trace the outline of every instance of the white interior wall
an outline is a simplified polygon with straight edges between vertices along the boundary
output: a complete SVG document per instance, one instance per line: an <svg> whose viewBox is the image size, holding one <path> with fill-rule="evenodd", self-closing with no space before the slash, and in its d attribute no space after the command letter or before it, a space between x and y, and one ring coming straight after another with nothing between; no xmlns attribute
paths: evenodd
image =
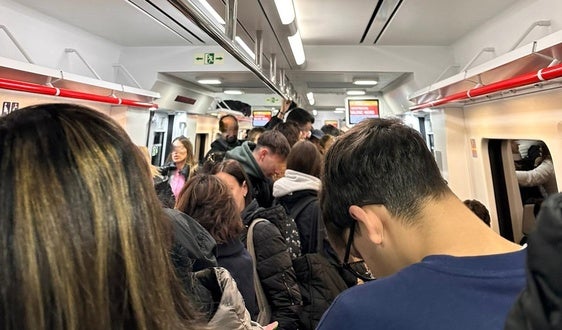
<svg viewBox="0 0 562 330"><path fill-rule="evenodd" d="M547 19L551 21L551 26L545 27L535 27L523 40L519 45L520 46L527 44L535 40L562 29L562 1L558 0L520 0L503 12L489 20L477 29L474 30L452 45L455 61L458 64L463 68L483 47L495 47L495 53L484 53L474 62L473 66L483 63L497 56L508 52L531 25L535 21Z"/></svg>
<svg viewBox="0 0 562 330"><path fill-rule="evenodd" d="M36 64L47 67L61 70L93 78L94 76L75 53L65 53L65 48L75 48L81 55L103 80L113 81L114 71L112 65L118 62L121 51L121 47L95 35L86 32L76 27L61 22L43 14L11 1L3 0L0 4L0 24L5 25L25 51ZM0 56L27 62L4 32L0 32Z"/></svg>

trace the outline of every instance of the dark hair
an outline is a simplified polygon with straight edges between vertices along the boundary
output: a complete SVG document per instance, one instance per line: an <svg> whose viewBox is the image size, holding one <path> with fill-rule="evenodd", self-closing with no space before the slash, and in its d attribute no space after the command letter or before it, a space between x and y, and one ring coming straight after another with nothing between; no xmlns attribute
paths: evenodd
<svg viewBox="0 0 562 330"><path fill-rule="evenodd" d="M476 200L468 200L468 199L463 202L475 215L477 215L486 225L490 226L491 224L491 220L489 211L487 209L480 201Z"/></svg>
<svg viewBox="0 0 562 330"><path fill-rule="evenodd" d="M313 124L315 119L313 115L307 111L301 108L298 107L293 109L288 113L286 120L287 122L291 121L296 122L298 126L302 126L308 124L306 123L311 123Z"/></svg>
<svg viewBox="0 0 562 330"><path fill-rule="evenodd" d="M297 124L294 122L288 121L290 122L281 122L274 127L274 130L277 130L281 132L287 139L291 147L299 140L300 130Z"/></svg>
<svg viewBox="0 0 562 330"><path fill-rule="evenodd" d="M300 141L295 144L291 150L287 158L287 169L294 170L299 172L317 177L320 177L320 175L322 164L322 155L313 143L305 140L306 141Z"/></svg>
<svg viewBox="0 0 562 330"><path fill-rule="evenodd" d="M255 136L260 135L267 130L263 127L255 127L248 131L246 140L251 141L253 141Z"/></svg>
<svg viewBox="0 0 562 330"><path fill-rule="evenodd" d="M238 130L239 126L237 118L234 115L229 114L222 116L219 120L219 130L221 133L225 133L227 130L227 126L224 120L230 118L234 120L235 125L235 129Z"/></svg>
<svg viewBox="0 0 562 330"><path fill-rule="evenodd" d="M0 305L2 329L108 329L128 327L142 329L172 329L189 327L196 310L188 304L172 267L169 254L171 239L170 224L165 219L154 190L148 167L141 153L117 122L96 110L73 104L42 104L24 108L0 118L0 244L2 250L0 257Z"/></svg>
<svg viewBox="0 0 562 330"><path fill-rule="evenodd" d="M340 135L341 135L341 130L337 128L332 125L328 124L321 126L321 131L322 131L326 134L332 135L332 136L336 137Z"/></svg>
<svg viewBox="0 0 562 330"><path fill-rule="evenodd" d="M194 152L193 146L190 140L186 137L182 135L173 139L172 143L176 141L178 141L187 149L186 165L192 166L195 165L195 161ZM168 162L172 160L172 152L168 153L167 162Z"/></svg>
<svg viewBox="0 0 562 330"><path fill-rule="evenodd" d="M338 139L327 151L322 178L321 204L327 229L336 232L351 225L352 219L347 212L351 205L383 204L390 214L409 224L413 224L416 217L425 201L443 196L450 191L438 168L434 158L420 134L397 119L367 119L362 121Z"/></svg>
<svg viewBox="0 0 562 330"><path fill-rule="evenodd" d="M253 197L251 193L252 189L251 183L245 171L240 163L236 160L230 159L225 160L216 164L210 169L209 173L214 175L218 173L223 172L228 174L234 177L241 187L245 181L249 192L245 198L245 204L246 206L252 201Z"/></svg>
<svg viewBox="0 0 562 330"><path fill-rule="evenodd" d="M259 150L260 148L267 147L274 154L279 156L285 160L289 153L291 148L287 139L280 131L276 130L269 130L260 135L255 150Z"/></svg>
<svg viewBox="0 0 562 330"><path fill-rule="evenodd" d="M186 182L179 195L175 208L180 211L192 217L200 223L211 235L215 239L217 243L224 243L238 237L243 229L243 225L238 208L230 190L220 179L210 174L201 173L194 176Z"/></svg>

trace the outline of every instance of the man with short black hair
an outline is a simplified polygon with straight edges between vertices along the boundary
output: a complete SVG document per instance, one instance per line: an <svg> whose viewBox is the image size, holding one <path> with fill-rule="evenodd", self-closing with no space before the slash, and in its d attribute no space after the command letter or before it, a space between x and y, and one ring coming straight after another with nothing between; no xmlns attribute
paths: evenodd
<svg viewBox="0 0 562 330"><path fill-rule="evenodd" d="M219 128L220 136L216 140L211 143L211 148L206 154L204 159L207 160L212 155L216 158L222 159L225 153L230 150L241 145L241 141L238 138L238 134L239 126L237 118L234 115L229 114L222 116L219 120Z"/></svg>
<svg viewBox="0 0 562 330"><path fill-rule="evenodd" d="M344 268L351 269L359 277L368 280L367 273L358 273L352 266L354 260L363 259L377 279L349 289L340 294L325 314L317 329L448 329L502 329L508 311L525 284L525 264L526 250L498 235L488 227L462 203L449 188L424 140L418 132L397 120L381 119L365 119L342 136L327 151L322 180L321 203L325 224L334 246L343 252Z"/></svg>
<svg viewBox="0 0 562 330"><path fill-rule="evenodd" d="M234 159L240 162L250 179L252 188L252 194L260 206L265 207L270 207L273 201L272 190L272 178L280 174L285 167L286 159L290 150L290 146L285 136L280 132L276 130L263 132L258 139L257 144L247 141L240 146L226 153L226 158L230 159Z"/></svg>

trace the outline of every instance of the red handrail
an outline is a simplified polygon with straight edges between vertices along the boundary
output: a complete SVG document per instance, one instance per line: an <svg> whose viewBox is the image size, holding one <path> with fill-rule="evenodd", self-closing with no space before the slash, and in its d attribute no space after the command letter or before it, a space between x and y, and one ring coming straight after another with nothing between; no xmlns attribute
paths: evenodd
<svg viewBox="0 0 562 330"><path fill-rule="evenodd" d="M121 98L110 96L106 96L82 92L61 88L47 86L26 82L2 78L0 78L0 88L5 89L48 95L78 99L121 105L126 105L145 108L158 108L158 105L154 103L142 102L134 100Z"/></svg>
<svg viewBox="0 0 562 330"><path fill-rule="evenodd" d="M458 101L506 90L536 83L562 77L562 63L554 66L543 68L537 71L520 75L515 77L490 84L450 95L437 100L428 102L413 106L409 108L412 111L419 110L430 107L434 107L455 101Z"/></svg>

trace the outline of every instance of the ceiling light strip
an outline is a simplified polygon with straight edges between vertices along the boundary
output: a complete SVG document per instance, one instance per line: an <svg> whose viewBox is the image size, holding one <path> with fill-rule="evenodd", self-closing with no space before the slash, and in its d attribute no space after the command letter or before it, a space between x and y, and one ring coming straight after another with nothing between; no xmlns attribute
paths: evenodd
<svg viewBox="0 0 562 330"><path fill-rule="evenodd" d="M305 55L301 37L299 32L297 29L297 32L293 35L288 37L288 39L294 58L297 65L302 65L305 61Z"/></svg>
<svg viewBox="0 0 562 330"><path fill-rule="evenodd" d="M275 5L279 14L282 24L287 25L291 23L295 20L295 12L294 7L293 0L275 0Z"/></svg>

